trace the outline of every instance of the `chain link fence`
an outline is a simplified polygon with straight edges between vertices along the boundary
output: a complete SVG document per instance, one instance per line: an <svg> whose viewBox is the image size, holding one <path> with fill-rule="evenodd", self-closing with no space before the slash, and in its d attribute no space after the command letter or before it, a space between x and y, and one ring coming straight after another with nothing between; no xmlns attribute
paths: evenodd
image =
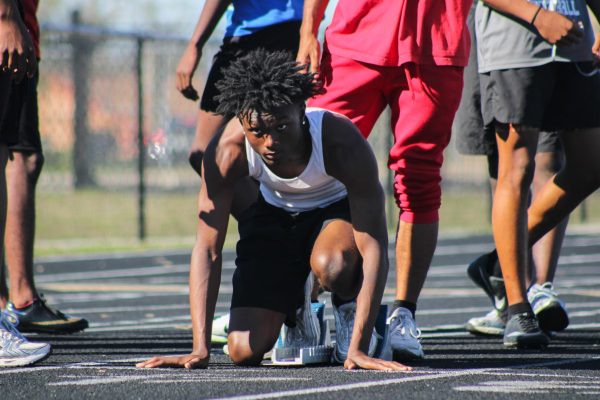
<svg viewBox="0 0 600 400"><path fill-rule="evenodd" d="M196 194L199 188L199 179L188 164L187 155L194 134L197 106L185 99L175 90L174 71L186 44L186 39L106 30L74 24L68 27L44 26L39 86L40 126L46 161L38 186L39 197L55 199L53 204L39 204L38 220L47 217L49 227L40 226L42 239L89 237L105 237L190 236L194 234ZM456 153L452 142L446 151L443 173L444 192L475 196L480 203L489 203L484 157L464 157ZM390 143L389 116L384 114L369 139L380 161L381 180L388 194L388 208L396 209L391 196L391 180L385 164ZM221 42L216 37L205 48L194 80L201 91L213 56ZM100 207L117 208L128 203L127 210L122 214L99 214ZM181 201L166 201L155 208L147 209L153 198L166 195ZM152 220L169 221L177 218L186 220L176 228L166 228L166 221L153 224ZM104 221L106 226L99 233L90 232L100 221L116 217L120 222ZM80 198L71 203L66 199L82 192L90 194L88 204ZM61 208L61 214L53 219L51 206ZM74 227L67 233L60 233L59 224ZM89 226L78 229L77 224L89 217ZM390 212L390 226L395 225L396 212Z"/></svg>

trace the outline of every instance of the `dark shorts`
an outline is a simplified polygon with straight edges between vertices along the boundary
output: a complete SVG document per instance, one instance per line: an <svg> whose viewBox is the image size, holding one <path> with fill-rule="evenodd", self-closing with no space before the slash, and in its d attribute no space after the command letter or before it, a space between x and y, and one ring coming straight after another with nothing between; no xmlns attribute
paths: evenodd
<svg viewBox="0 0 600 400"><path fill-rule="evenodd" d="M18 130L18 142L9 146L10 151L33 153L42 153L42 146L39 129L38 98L37 89L38 73L28 82L27 89L27 93L22 106Z"/></svg>
<svg viewBox="0 0 600 400"><path fill-rule="evenodd" d="M244 307L252 307L263 308L286 314L286 324L294 327L296 310L304 303L304 285L310 271L310 256L315 242L322 229L333 220L339 219L350 221L350 212L347 197L326 207L304 212L292 214L269 204L260 195L258 201L239 216L238 226L240 239L237 244L236 269L233 276L233 291L231 308Z"/></svg>
<svg viewBox="0 0 600 400"><path fill-rule="evenodd" d="M263 29L253 34L245 36L225 38L223 43L219 51L214 57L212 66L208 75L200 104L200 108L205 111L212 112L216 111L218 104L214 98L219 92L215 85L223 76L222 70L227 67L235 60L253 50L259 48L263 48L270 51L282 50L289 51L295 57L298 52L300 21L294 21L274 25Z"/></svg>
<svg viewBox="0 0 600 400"><path fill-rule="evenodd" d="M22 117L24 106L31 81L30 79L24 79L18 84L14 82L8 74L0 72L0 143L7 145L13 145L17 143L19 139L19 128Z"/></svg>
<svg viewBox="0 0 600 400"><path fill-rule="evenodd" d="M453 122L452 133L459 153L467 155L495 155L497 151L496 139L494 123L484 124L482 112L480 80L478 71L477 46L474 23L476 1L469 14L467 22L471 35L471 45L469 63L464 71L464 83L461 101ZM558 132L544 132L540 133L537 152L556 152L563 151Z"/></svg>
<svg viewBox="0 0 600 400"><path fill-rule="evenodd" d="M503 123L511 123L549 131L591 128L600 126L600 112L598 112L600 101L600 74L586 75L586 71L594 71L590 63L574 63L555 62L536 67L501 70L480 74L482 99L482 112L484 124Z"/></svg>

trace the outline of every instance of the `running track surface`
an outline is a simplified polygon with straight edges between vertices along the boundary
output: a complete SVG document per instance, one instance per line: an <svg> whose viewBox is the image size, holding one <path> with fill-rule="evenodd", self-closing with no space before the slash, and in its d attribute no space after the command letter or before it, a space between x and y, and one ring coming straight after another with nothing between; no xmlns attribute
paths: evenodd
<svg viewBox="0 0 600 400"><path fill-rule="evenodd" d="M466 278L465 267L473 258L492 249L491 237L441 237L425 287L422 292L417 313L426 359L412 364L414 371L407 373L346 371L340 366L316 366L301 368L286 368L264 365L257 368L239 368L234 366L218 347L213 348L210 366L207 370L135 369L134 363L154 355L182 354L190 351L191 337L187 290L189 252L40 259L36 262L37 285L51 304L68 313L87 317L92 325L85 333L64 336L32 335L29 339L51 342L53 355L33 367L0 370L0 399L219 399L224 398L245 399L292 398L319 399L475 399L508 398L547 399L600 398L600 234L571 234L566 238L554 286L568 306L572 323L567 330L556 335L544 351L517 351L504 348L500 338L471 336L463 328L469 318L485 314L490 308L489 300ZM229 306L234 255L228 252L224 257L223 282L217 307L218 314L226 312ZM384 302L393 302L394 273L392 268ZM328 305L327 318L333 318ZM328 295L322 298L330 304Z"/></svg>

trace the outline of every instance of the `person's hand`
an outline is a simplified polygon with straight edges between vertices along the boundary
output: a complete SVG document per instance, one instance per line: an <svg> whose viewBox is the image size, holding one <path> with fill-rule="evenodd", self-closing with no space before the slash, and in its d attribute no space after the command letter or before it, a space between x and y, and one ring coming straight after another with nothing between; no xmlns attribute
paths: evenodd
<svg viewBox="0 0 600 400"><path fill-rule="evenodd" d="M600 34L599 32L596 36L594 44L592 47L593 59L594 57L593 63L596 68L600 68Z"/></svg>
<svg viewBox="0 0 600 400"><path fill-rule="evenodd" d="M370 357L362 352L357 352L349 355L344 363L344 368L349 370L358 369L378 370L385 371L411 371L413 367L406 366L400 363L393 361L388 361Z"/></svg>
<svg viewBox="0 0 600 400"><path fill-rule="evenodd" d="M300 41L299 48L296 60L299 64L308 66L304 72L310 72L314 74L318 74L319 70L320 62L320 45L317 38L311 34L309 35L303 35Z"/></svg>
<svg viewBox="0 0 600 400"><path fill-rule="evenodd" d="M551 44L556 44L560 46L566 46L579 43L583 37L583 32L577 23L557 12L541 9L534 22L535 27L543 38Z"/></svg>
<svg viewBox="0 0 600 400"><path fill-rule="evenodd" d="M209 360L209 356L205 356L194 354L188 354L190 355L174 356L166 356L154 357L148 360L136 364L136 367L141 368L180 368L193 369L197 368L202 369L207 368Z"/></svg>
<svg viewBox="0 0 600 400"><path fill-rule="evenodd" d="M192 84L192 78L201 57L201 50L198 49L195 44L190 43L186 48L180 60L176 70L176 89L181 92L183 96L190 100L195 101L199 99L199 96Z"/></svg>
<svg viewBox="0 0 600 400"><path fill-rule="evenodd" d="M0 18L0 73L9 73L15 81L19 82L26 76L33 77L37 68L37 62L32 41L23 23L17 13L12 13L15 14Z"/></svg>

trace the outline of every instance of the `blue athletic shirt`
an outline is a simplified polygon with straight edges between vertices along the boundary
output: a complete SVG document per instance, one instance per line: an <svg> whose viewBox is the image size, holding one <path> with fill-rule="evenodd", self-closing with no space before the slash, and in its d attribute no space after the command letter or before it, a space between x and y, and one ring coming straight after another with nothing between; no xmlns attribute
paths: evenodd
<svg viewBox="0 0 600 400"><path fill-rule="evenodd" d="M232 4L227 11L227 25L225 37L240 36L248 35L262 29L276 24L293 21L299 21L302 19L303 7L303 0L233 0Z"/></svg>

